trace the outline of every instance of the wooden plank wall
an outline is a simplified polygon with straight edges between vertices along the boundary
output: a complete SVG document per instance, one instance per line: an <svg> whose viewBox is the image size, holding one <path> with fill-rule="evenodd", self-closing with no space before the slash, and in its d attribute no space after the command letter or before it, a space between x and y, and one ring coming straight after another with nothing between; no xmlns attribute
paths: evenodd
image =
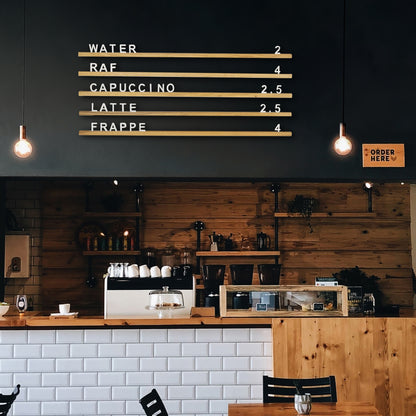
<svg viewBox="0 0 416 416"><path fill-rule="evenodd" d="M282 273L286 284L314 283L315 276L330 276L341 269L358 266L368 275L375 275L383 279L380 284L386 295L386 301L402 305L412 305L410 218L409 185L389 184L375 184L373 194L373 210L376 214L376 218L312 218L313 233L309 232L308 228L302 220L289 218L279 220L280 226L280 247L282 254L280 260L283 265ZM362 184L282 184L280 195L280 203L283 211L287 210L287 202L291 200L298 194L314 197L319 201L318 212L367 212L367 195L362 188Z"/></svg>
<svg viewBox="0 0 416 416"><path fill-rule="evenodd" d="M371 219L355 218L313 218L313 230L311 234L303 218L279 218L279 247L281 254L279 261L282 265L281 284L313 284L315 276L329 276L343 268L358 266L367 273L379 276L388 299L393 304L412 305L409 187L396 184L375 185L373 206L377 216ZM213 231L228 236L231 232L238 247L242 237L248 237L254 250L257 233L264 232L272 237L272 248L274 243L274 195L270 190L270 183L212 182L143 182L143 192L140 203L143 215L141 223L141 248L156 248L160 264L163 250L172 245L178 252L185 247L196 250L196 233L192 224L198 220L203 221L206 227L201 234L202 250L209 250L209 236ZM90 221L83 217L85 205L84 183L80 181L58 181L45 183L42 204L43 244L43 275L41 280L44 308L51 308L62 300L69 300L81 309L102 312L102 276L111 257L93 258L93 271L98 279L98 287L91 289L84 286L89 262L82 254L76 239L77 231L83 222ZM367 208L367 195L360 184L320 183L282 183L279 195L279 211L286 212L288 202L298 194L318 198L320 212L365 212ZM102 181L95 185L91 194L91 210L102 210L101 196L113 192L111 181ZM134 211L135 196L132 190L135 182L121 182L119 188L124 198L123 211ZM209 259L213 263L273 262L274 258L262 259ZM97 219L104 227L111 228L117 219ZM120 220L131 225L134 220ZM131 263L136 259L127 258Z"/></svg>
<svg viewBox="0 0 416 416"><path fill-rule="evenodd" d="M416 411L416 362L414 358L416 351L416 318L410 318L290 318L290 319L273 319L273 373L276 377L299 378L309 378L335 375L337 388L338 401L368 401L374 403L382 416L413 416Z"/></svg>

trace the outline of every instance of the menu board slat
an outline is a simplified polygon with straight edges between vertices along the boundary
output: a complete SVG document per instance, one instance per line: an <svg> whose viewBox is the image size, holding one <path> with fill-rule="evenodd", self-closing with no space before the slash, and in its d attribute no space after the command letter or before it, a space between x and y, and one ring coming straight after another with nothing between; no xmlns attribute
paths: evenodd
<svg viewBox="0 0 416 416"><path fill-rule="evenodd" d="M278 132L274 131L174 131L176 130L168 131L105 131L83 130L79 130L79 136L209 136L232 137L249 137L253 136L260 137L292 137L292 131L282 131Z"/></svg>
<svg viewBox="0 0 416 416"><path fill-rule="evenodd" d="M125 71L127 72L119 71L79 71L77 75L84 77L150 77L187 78L252 78L259 79L257 78L266 79L291 79L293 74L247 73L222 73L200 72L134 72Z"/></svg>
<svg viewBox="0 0 416 416"><path fill-rule="evenodd" d="M218 58L249 59L292 59L292 54L288 53L284 54L250 53L190 53L150 52L152 53L146 52L127 53L119 52L79 52L77 57L119 57L126 58L124 57L141 58Z"/></svg>
<svg viewBox="0 0 416 416"><path fill-rule="evenodd" d="M292 117L292 112L272 112L268 113L264 112L250 112L228 111L137 111L133 112L125 111L100 111L98 115L103 116L172 116L176 117L180 116L184 116L223 117ZM97 116L97 111L79 111L79 116Z"/></svg>
<svg viewBox="0 0 416 416"><path fill-rule="evenodd" d="M245 93L237 92L239 93L219 92L136 92L138 91L133 92L125 91L127 92L113 91L79 91L79 96L88 96L95 97L93 96L124 97L162 97L166 98L171 97L179 97L184 98L184 97L207 98L260 98L264 99L271 98L278 98L287 99L292 98L292 93L280 93L282 94L272 93L267 94L261 93Z"/></svg>

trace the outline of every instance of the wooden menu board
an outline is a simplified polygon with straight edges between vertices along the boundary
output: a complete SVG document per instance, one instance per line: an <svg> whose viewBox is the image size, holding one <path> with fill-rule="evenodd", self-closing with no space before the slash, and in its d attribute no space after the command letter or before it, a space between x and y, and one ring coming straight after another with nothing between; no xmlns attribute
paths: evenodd
<svg viewBox="0 0 416 416"><path fill-rule="evenodd" d="M292 54L280 53L280 47L276 47L275 53L162 53L136 52L135 45L127 44L117 45L113 44L105 45L89 44L90 52L78 52L79 58L89 58L89 71L79 71L77 76L91 79L88 90L80 90L77 95L90 99L89 108L79 111L79 116L100 118L100 121L91 121L89 130L79 130L79 136L188 136L255 137L291 137L293 132L284 129L278 121L272 130L260 130L210 129L192 130L178 129L150 130L144 121L137 122L137 117L158 117L181 118L185 117L238 118L254 117L259 118L278 118L291 117L293 113L284 110L284 100L291 99L293 94L287 91L287 86L282 81L292 79L292 73L284 73L281 65L273 66L273 72L269 73L242 72L238 71L228 72L215 72L208 70L203 72L187 71L127 71L122 68L125 63L124 57L138 60L138 68L142 59L152 58L184 61L201 60L211 63L208 67L216 66L219 60L232 60L237 63L241 60L283 60L292 59ZM262 80L260 91L236 92L218 90L214 91L178 91L175 83L177 79L186 80L227 80ZM176 110L172 103L174 98L204 99L209 100L213 109L205 111L195 111L190 100L189 109ZM227 109L227 104L218 106L215 100L258 100L258 111L250 111ZM151 110L128 99L157 98L163 100L165 110ZM128 121L119 121L121 117L128 117ZM109 122L100 117L111 118ZM150 80L159 80L154 85ZM156 60L157 66L162 65ZM109 64L107 58L112 58ZM109 98L112 102L104 101Z"/></svg>

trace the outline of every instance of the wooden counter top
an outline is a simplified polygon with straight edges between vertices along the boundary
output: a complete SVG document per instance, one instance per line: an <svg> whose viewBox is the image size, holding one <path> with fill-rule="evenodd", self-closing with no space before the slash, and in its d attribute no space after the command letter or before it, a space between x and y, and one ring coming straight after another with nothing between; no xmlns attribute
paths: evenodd
<svg viewBox="0 0 416 416"><path fill-rule="evenodd" d="M234 326L255 327L271 327L272 322L272 318L231 318L209 317L189 317L165 319L142 317L133 317L105 319L101 316L88 316L71 319L52 319L48 316L34 313L29 313L22 316L15 315L7 316L0 318L0 328L6 329L19 328L43 328L47 327L51 328L62 327L70 328L111 327L222 327Z"/></svg>
<svg viewBox="0 0 416 416"><path fill-rule="evenodd" d="M274 319L293 319L290 317L273 318L271 317L240 317L223 318L219 317L183 317L162 319L150 317L125 317L106 319L102 316L94 316L82 315L76 318L70 319L51 319L48 314L40 312L27 312L21 316L17 314L8 314L0 318L0 329L27 328L70 328L113 327L117 328L128 327L234 327L271 327ZM400 312L400 317L410 318L415 317L415 311L409 309ZM350 317L328 317L323 319L357 319L361 316L352 316ZM307 317L302 319L318 319L315 317Z"/></svg>

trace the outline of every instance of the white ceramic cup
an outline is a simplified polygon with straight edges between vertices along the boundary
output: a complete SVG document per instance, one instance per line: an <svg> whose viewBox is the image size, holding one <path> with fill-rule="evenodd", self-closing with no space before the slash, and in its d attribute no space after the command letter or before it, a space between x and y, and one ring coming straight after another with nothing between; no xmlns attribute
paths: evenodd
<svg viewBox="0 0 416 416"><path fill-rule="evenodd" d="M171 266L166 265L161 268L161 277L164 278L171 277Z"/></svg>
<svg viewBox="0 0 416 416"><path fill-rule="evenodd" d="M157 266L153 266L152 268L151 266L150 272L150 276L153 278L161 277L161 271L159 267Z"/></svg>
<svg viewBox="0 0 416 416"><path fill-rule="evenodd" d="M70 304L68 303L64 304L59 304L59 313L62 314L69 314L70 312Z"/></svg>
<svg viewBox="0 0 416 416"><path fill-rule="evenodd" d="M139 275L139 268L137 264L132 264L127 267L127 277L138 277Z"/></svg>
<svg viewBox="0 0 416 416"><path fill-rule="evenodd" d="M145 278L150 277L150 270L146 264L139 266L139 271L140 277Z"/></svg>

